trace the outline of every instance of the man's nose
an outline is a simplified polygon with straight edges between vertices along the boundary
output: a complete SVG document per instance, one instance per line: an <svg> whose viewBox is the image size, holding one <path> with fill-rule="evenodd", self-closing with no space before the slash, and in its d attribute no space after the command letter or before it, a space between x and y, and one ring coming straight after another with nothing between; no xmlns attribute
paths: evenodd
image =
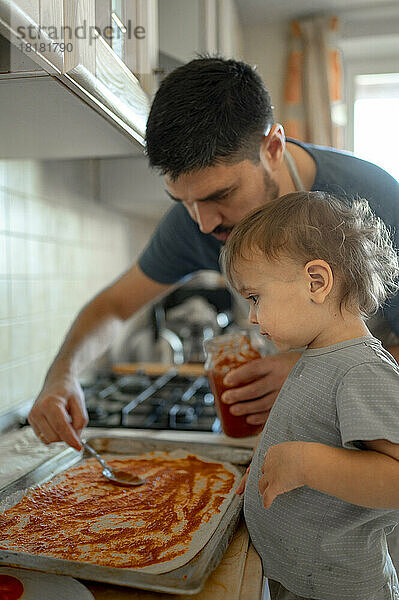
<svg viewBox="0 0 399 600"><path fill-rule="evenodd" d="M249 315L249 320L251 324L258 324L258 322L255 309L254 309L253 305L250 306Z"/></svg>
<svg viewBox="0 0 399 600"><path fill-rule="evenodd" d="M202 204L200 207L200 203L194 201L194 212L196 220L202 233L210 233L218 226L222 224L222 219L217 210L213 209L208 205Z"/></svg>

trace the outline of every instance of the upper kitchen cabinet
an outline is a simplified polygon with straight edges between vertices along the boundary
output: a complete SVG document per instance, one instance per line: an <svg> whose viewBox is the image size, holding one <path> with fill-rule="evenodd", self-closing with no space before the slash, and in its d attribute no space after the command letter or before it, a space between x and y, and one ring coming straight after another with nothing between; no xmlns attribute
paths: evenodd
<svg viewBox="0 0 399 600"><path fill-rule="evenodd" d="M149 97L155 90L156 69L158 62L158 0L0 0L0 34L5 37L0 44L0 106L2 138L0 149L0 158L63 158L91 156L136 156L143 153L145 129L150 103Z"/></svg>
<svg viewBox="0 0 399 600"><path fill-rule="evenodd" d="M159 38L160 60L166 71L176 66L176 62L183 63L194 58L196 54L201 53L220 54L227 57L237 56L241 55L241 31L238 11L234 0L159 0Z"/></svg>
<svg viewBox="0 0 399 600"><path fill-rule="evenodd" d="M143 89L151 96L156 90L158 64L159 44L158 19L158 0L95 0L95 16L97 29L103 39L98 41L100 46L97 58L97 65L101 72L101 66L107 62L104 52L105 48L103 42L105 41L118 57L138 79ZM112 33L107 24L112 23Z"/></svg>

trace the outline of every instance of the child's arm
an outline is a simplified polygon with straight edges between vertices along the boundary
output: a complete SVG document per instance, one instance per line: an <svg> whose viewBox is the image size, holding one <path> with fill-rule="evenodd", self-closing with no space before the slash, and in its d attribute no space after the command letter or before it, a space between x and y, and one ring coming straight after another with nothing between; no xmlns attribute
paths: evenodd
<svg viewBox="0 0 399 600"><path fill-rule="evenodd" d="M304 485L337 497L348 502L362 506L374 508L399 508L399 446L384 439L364 442L368 450L353 450L331 447L323 444L310 442L286 442L272 446L267 451L262 468L263 474L259 482L259 490L263 497L264 506L268 509L277 495Z"/></svg>

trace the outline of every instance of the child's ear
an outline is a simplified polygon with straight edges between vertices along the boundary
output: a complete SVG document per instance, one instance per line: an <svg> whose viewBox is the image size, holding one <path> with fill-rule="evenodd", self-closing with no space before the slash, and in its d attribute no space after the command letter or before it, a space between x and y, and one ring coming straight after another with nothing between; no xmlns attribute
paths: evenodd
<svg viewBox="0 0 399 600"><path fill-rule="evenodd" d="M307 263L304 268L307 281L310 300L315 303L319 304L323 304L331 290L333 285L333 274L330 265L326 262L322 260L315 260Z"/></svg>

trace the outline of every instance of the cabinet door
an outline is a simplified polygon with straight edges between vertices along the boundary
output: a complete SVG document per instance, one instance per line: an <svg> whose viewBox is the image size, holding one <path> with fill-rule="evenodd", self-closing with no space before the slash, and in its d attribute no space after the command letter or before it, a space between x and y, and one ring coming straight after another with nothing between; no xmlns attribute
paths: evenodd
<svg viewBox="0 0 399 600"><path fill-rule="evenodd" d="M128 48L126 60L128 65L140 80L142 86L151 97L155 93L157 86L157 80L156 73L159 63L159 40L158 17L158 0L135 0L135 2L126 1L130 4L136 4L136 34L132 36L128 42Z"/></svg>
<svg viewBox="0 0 399 600"><path fill-rule="evenodd" d="M39 0L18 0L17 4L19 9L25 13L34 23L39 23L39 17L40 7Z"/></svg>
<svg viewBox="0 0 399 600"><path fill-rule="evenodd" d="M96 15L95 6L95 0L63 0L63 15L65 50L64 55L64 72L71 72L79 66L84 67L89 73L95 73L97 33L95 27L95 19Z"/></svg>
<svg viewBox="0 0 399 600"><path fill-rule="evenodd" d="M135 0L118 1L114 0L64 0L64 27L73 33L73 51L64 53L64 73L100 103L112 111L113 115L123 120L125 125L132 123L142 143L148 111L148 100L136 77L124 62L126 51L126 40L130 35L133 25L126 21L127 9Z"/></svg>
<svg viewBox="0 0 399 600"><path fill-rule="evenodd" d="M62 0L40 0L40 7L39 22L41 31L46 32L47 38L52 41L46 48L51 49L53 60L50 61L62 71L64 70L64 60L65 42L70 44L72 40L64 39L69 37L63 28L64 16L64 6ZM72 45L68 45L68 48L71 49Z"/></svg>
<svg viewBox="0 0 399 600"><path fill-rule="evenodd" d="M99 34L117 56L139 80L143 88L150 96L155 90L155 72L158 66L158 0L96 0L96 24Z"/></svg>
<svg viewBox="0 0 399 600"><path fill-rule="evenodd" d="M37 70L36 65L57 78L92 107L120 128L126 135L144 145L145 126L149 110L149 101L137 78L117 55L121 50L121 46L113 45L113 32L112 21L119 22L113 10L121 6L114 0L110 3L103 0L0 0L0 19L6 32L6 36L18 51L16 54L26 57L25 63L15 58L15 66L9 53L0 65L0 69L5 73L11 71L28 71ZM100 28L96 23L96 3L98 12L104 20L104 26ZM126 0L125 6L128 7L130 1ZM117 43L121 44L116 35ZM121 24L121 30L126 29Z"/></svg>
<svg viewBox="0 0 399 600"><path fill-rule="evenodd" d="M9 39L17 48L15 53L11 47L10 54L10 71L34 71L39 69L24 63L20 49L28 59L44 58L47 64L54 66L60 73L63 68L63 52L59 45L63 40L61 30L62 22L63 4L62 0L8 0L7 3L0 3L0 16L6 24L10 24Z"/></svg>

